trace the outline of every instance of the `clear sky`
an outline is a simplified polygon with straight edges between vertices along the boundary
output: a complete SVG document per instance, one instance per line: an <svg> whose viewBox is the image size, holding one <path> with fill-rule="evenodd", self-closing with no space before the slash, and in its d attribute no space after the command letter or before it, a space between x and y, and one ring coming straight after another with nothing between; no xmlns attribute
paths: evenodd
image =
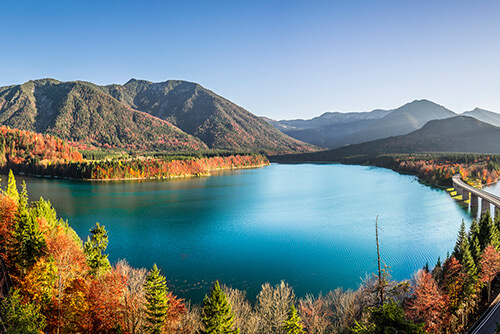
<svg viewBox="0 0 500 334"><path fill-rule="evenodd" d="M65 81L84 80L99 84L124 83L133 77L157 82L174 78L197 82L256 114L278 119L309 118L327 111L366 111L378 108L392 109L415 99L426 98L459 112L479 107L500 112L500 1L423 0L371 1L353 0L335 1L209 0L149 1L16 0L3 2L0 8L0 86L22 83L31 79L50 77Z"/></svg>

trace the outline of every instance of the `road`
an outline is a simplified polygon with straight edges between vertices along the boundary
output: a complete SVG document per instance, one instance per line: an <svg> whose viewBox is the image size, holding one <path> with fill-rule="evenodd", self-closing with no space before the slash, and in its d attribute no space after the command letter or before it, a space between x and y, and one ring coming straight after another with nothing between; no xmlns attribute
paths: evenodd
<svg viewBox="0 0 500 334"><path fill-rule="evenodd" d="M495 333L496 325L498 321L500 324L500 293L490 306L489 311L483 317L473 330L468 332L470 334L491 334Z"/></svg>

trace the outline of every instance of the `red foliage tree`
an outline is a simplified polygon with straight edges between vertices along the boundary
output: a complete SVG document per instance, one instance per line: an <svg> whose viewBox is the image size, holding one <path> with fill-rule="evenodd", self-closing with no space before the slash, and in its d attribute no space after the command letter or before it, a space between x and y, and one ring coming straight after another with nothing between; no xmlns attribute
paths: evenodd
<svg viewBox="0 0 500 334"><path fill-rule="evenodd" d="M487 284L488 290L488 301L490 300L491 288L491 283L492 281L500 271L500 255L492 245L488 245L481 256L480 263L480 281Z"/></svg>
<svg viewBox="0 0 500 334"><path fill-rule="evenodd" d="M447 308L448 304L448 296L441 294L435 281L430 273L424 270L419 270L415 276L414 290L411 298L406 306L406 313L409 318L417 322L425 322L425 331L432 333L440 333L447 323L448 317L449 317Z"/></svg>

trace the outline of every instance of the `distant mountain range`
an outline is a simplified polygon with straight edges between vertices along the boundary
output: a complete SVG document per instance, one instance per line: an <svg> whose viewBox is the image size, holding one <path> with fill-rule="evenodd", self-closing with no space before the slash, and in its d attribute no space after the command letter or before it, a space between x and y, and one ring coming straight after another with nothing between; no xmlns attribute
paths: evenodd
<svg viewBox="0 0 500 334"><path fill-rule="evenodd" d="M52 79L41 79L27 82L21 85L0 87L0 124L15 128L54 135L67 140L93 145L99 147L111 147L135 150L151 150L184 151L216 149L263 152L269 154L305 152L316 150L313 145L304 143L285 135L260 118L242 108L195 83L180 81L169 81L158 83L133 79L123 85L98 86L92 83L79 81L69 82L62 82Z"/></svg>
<svg viewBox="0 0 500 334"><path fill-rule="evenodd" d="M390 110L375 110L371 112L351 113L326 113L310 120L274 121L267 119L268 122L284 133L290 136L322 147L335 148L347 145L360 143L388 137L407 134L421 128L429 121L451 118L458 115L442 106L427 100L415 100L396 109ZM500 114L477 108L463 114L494 125L500 126Z"/></svg>
<svg viewBox="0 0 500 334"><path fill-rule="evenodd" d="M288 156L280 157L275 161L342 161L348 158L362 161L362 160L382 154L399 153L448 152L463 153L483 153L500 154L500 127L489 124L468 116L456 116L451 118L430 121L421 128L408 134L381 139L358 144L350 145L335 149L308 154L302 154L295 156Z"/></svg>

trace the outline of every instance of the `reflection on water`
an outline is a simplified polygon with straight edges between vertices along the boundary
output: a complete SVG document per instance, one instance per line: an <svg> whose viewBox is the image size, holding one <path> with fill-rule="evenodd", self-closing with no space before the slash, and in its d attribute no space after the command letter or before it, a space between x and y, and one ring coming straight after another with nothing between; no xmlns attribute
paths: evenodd
<svg viewBox="0 0 500 334"><path fill-rule="evenodd" d="M47 179L26 179L31 201L41 196L51 200L61 217L66 218L81 237L85 239L92 225L98 220L109 232L109 257L112 262L125 257L133 266L151 268L154 262L158 264L176 294L199 302L214 279L246 291L252 299L264 282L277 283L283 279L289 282L298 294L326 292L337 287L356 288L365 275L375 271L374 221L377 214L382 228L380 239L382 256L396 279L408 278L428 261L431 265L453 247L461 219L471 222L469 214L458 206L444 191L429 188L416 182L414 177L379 168L331 164L313 165L309 164L291 165L274 164L266 168L225 172L206 178L180 179L167 181L87 182Z"/></svg>

